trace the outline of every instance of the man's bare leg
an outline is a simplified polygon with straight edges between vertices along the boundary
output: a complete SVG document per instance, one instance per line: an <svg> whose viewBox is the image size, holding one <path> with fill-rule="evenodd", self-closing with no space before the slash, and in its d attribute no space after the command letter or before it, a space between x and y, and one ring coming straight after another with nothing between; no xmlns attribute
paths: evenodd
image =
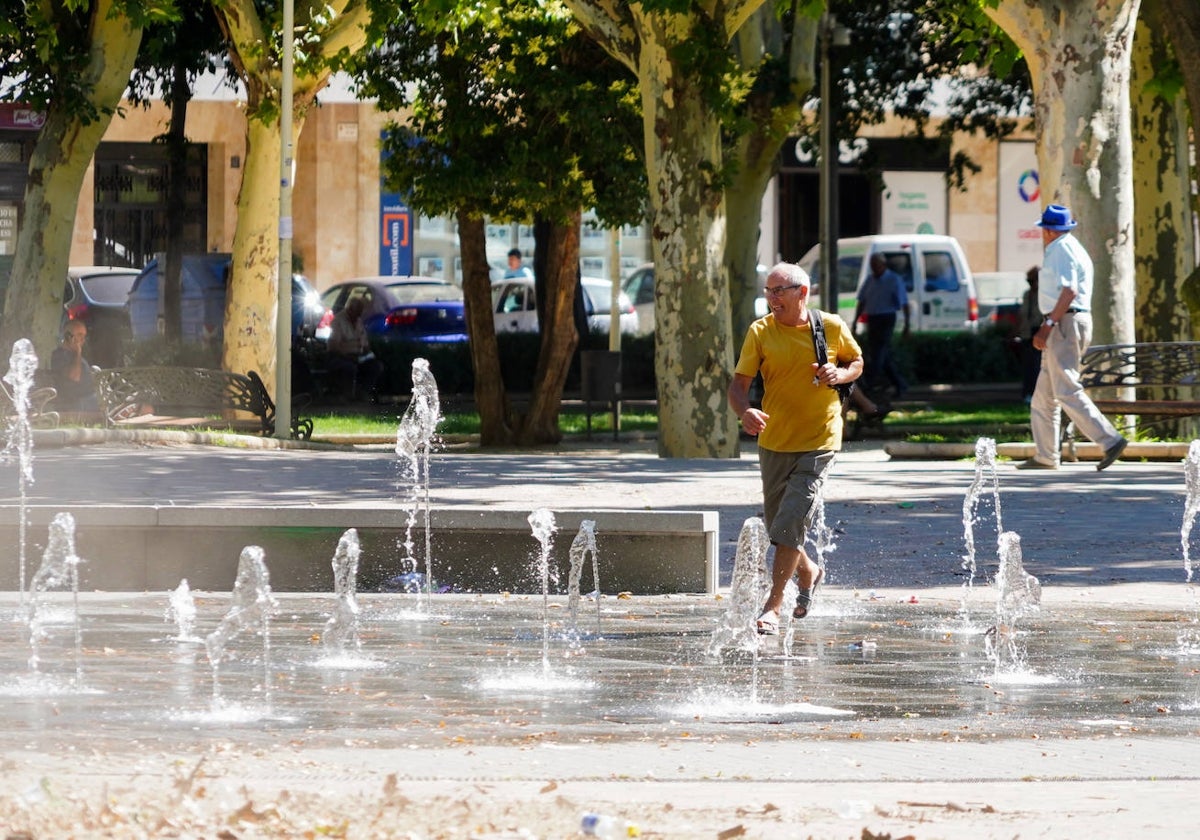
<svg viewBox="0 0 1200 840"><path fill-rule="evenodd" d="M799 589L811 589L817 573L818 567L803 550L776 544L772 570L772 587L763 611L779 613L782 606L785 589L788 582L794 575L798 578Z"/></svg>

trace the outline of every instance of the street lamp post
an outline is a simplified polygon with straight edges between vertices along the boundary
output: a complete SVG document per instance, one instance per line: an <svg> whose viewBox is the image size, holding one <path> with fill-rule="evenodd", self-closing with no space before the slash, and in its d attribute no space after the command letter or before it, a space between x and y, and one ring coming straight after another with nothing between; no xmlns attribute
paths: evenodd
<svg viewBox="0 0 1200 840"><path fill-rule="evenodd" d="M824 13L820 27L820 52L821 82L820 86L819 181L820 307L826 311L836 313L838 309L837 286L838 192L837 188L838 146L831 52L832 47L846 45L849 41L847 30L837 24L834 14Z"/></svg>
<svg viewBox="0 0 1200 840"><path fill-rule="evenodd" d="M278 281L276 333L276 414L275 437L288 440L291 435L291 418L292 257L293 222L292 217L292 166L294 153L292 144L294 49L294 0L285 0L283 6L282 41L282 76L280 94L281 169L280 180Z"/></svg>

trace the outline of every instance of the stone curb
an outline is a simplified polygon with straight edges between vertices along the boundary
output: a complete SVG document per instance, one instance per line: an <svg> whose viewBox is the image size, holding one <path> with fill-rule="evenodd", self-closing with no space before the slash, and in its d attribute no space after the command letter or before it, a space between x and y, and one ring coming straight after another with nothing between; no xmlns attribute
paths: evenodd
<svg viewBox="0 0 1200 840"><path fill-rule="evenodd" d="M58 429L36 429L32 432L34 448L49 449L109 443L130 443L187 445L192 444L219 446L234 448L266 450L293 449L340 449L345 447L330 442L320 441L288 440L230 432L153 429L136 429L62 428Z"/></svg>
<svg viewBox="0 0 1200 840"><path fill-rule="evenodd" d="M892 458L898 460L953 460L975 457L975 443L926 443L892 442L884 445L884 451ZM1186 458L1190 444L1178 442L1130 442L1120 460L1180 461ZM996 444L997 455L1008 458L1021 460L1035 456L1034 443L1016 442ZM1075 445L1079 461L1099 461L1102 454L1099 446L1089 442ZM1067 454L1064 446L1063 458L1067 460Z"/></svg>

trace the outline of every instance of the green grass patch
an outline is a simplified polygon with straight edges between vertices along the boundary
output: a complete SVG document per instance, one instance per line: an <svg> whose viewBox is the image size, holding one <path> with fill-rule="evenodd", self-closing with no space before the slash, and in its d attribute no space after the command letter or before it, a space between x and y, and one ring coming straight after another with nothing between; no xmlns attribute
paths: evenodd
<svg viewBox="0 0 1200 840"><path fill-rule="evenodd" d="M911 410L898 409L890 413L884 421L884 428L904 433L904 441L915 443L971 443L981 437L989 437L999 442L1014 442L1030 440L1028 407L1020 404L1007 403L989 404L965 404L958 403L927 406Z"/></svg>
<svg viewBox="0 0 1200 840"><path fill-rule="evenodd" d="M390 413L382 410L370 413L325 411L308 414L314 421L314 436L342 435L395 435L399 421L399 412ZM479 434L481 425L479 415L471 412L447 412L437 427L440 435L464 435ZM640 410L621 412L621 431L653 432L657 429L657 413ZM559 425L564 434L584 434L587 430L587 417L582 411L566 410L559 414ZM593 413L591 420L592 433L612 430L612 413Z"/></svg>
<svg viewBox="0 0 1200 840"><path fill-rule="evenodd" d="M886 421L896 425L913 426L950 426L955 425L986 426L1029 425L1029 407L1022 404L1006 404L976 405L959 404L929 406L914 410L894 410L888 416Z"/></svg>

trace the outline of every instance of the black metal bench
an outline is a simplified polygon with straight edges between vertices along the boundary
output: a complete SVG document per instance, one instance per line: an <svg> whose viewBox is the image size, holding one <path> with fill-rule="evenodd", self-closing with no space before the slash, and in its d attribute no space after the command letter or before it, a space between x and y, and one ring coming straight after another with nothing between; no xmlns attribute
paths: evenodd
<svg viewBox="0 0 1200 840"><path fill-rule="evenodd" d="M1097 406L1104 414L1161 417L1187 417L1200 415L1200 342L1152 342L1120 345L1097 345L1087 351L1081 361L1081 383Z"/></svg>
<svg viewBox="0 0 1200 840"><path fill-rule="evenodd" d="M58 393L53 387L35 387L28 393L27 418L31 427L56 427L60 420L59 412L52 410L49 406ZM15 417L17 412L13 394L8 383L0 379L0 409L6 422Z"/></svg>
<svg viewBox="0 0 1200 840"><path fill-rule="evenodd" d="M276 409L259 375L254 370L245 375L215 369L180 367L130 367L101 370L95 374L98 399L108 427L130 427L221 428L270 435L274 433ZM313 428L311 419L293 418L291 425L292 437L309 438Z"/></svg>
<svg viewBox="0 0 1200 840"><path fill-rule="evenodd" d="M1080 382L1101 413L1112 416L1137 416L1144 421L1143 426L1154 426L1174 419L1200 416L1200 342L1149 342L1130 344L1097 345L1089 348L1081 360ZM1074 431L1069 423L1064 429L1071 455L1074 455Z"/></svg>

